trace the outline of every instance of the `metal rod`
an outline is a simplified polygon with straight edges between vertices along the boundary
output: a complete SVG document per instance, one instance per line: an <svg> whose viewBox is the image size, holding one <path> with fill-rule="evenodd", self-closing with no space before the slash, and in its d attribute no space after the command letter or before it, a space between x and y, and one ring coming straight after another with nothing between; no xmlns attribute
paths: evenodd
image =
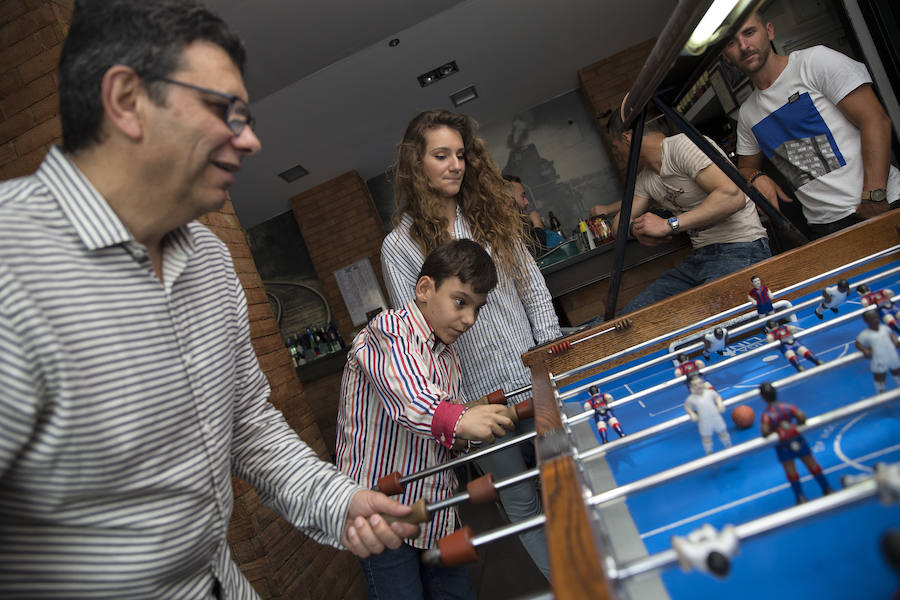
<svg viewBox="0 0 900 600"><path fill-rule="evenodd" d="M532 479L539 476L539 468L533 468L494 482L493 487L497 491L524 481ZM470 493L466 491L435 502L426 506L426 510L432 512L450 507L461 503L470 499Z"/></svg>
<svg viewBox="0 0 900 600"><path fill-rule="evenodd" d="M637 442L662 432L690 422L690 418L687 414L683 415L638 431L583 452L578 453L578 458L584 462L607 454L612 451ZM815 377L827 371L839 368L863 358L862 352L854 352L834 360L814 369L810 369L795 373L773 382L771 382L777 390L809 378ZM726 408L753 398L759 395L758 389L752 389L722 401Z"/></svg>
<svg viewBox="0 0 900 600"><path fill-rule="evenodd" d="M870 498L877 493L877 485L873 477L861 482L808 502L782 510L742 524L735 527L735 533L740 542L779 528L795 524L799 521L817 516ZM670 548L658 553L639 559L617 568L611 578L622 580L657 569L661 569L678 563L677 553Z"/></svg>
<svg viewBox="0 0 900 600"><path fill-rule="evenodd" d="M479 535L471 537L471 543L475 548L509 536L515 535L543 526L546 522L546 516L542 514L527 519L499 527Z"/></svg>
<svg viewBox="0 0 900 600"><path fill-rule="evenodd" d="M734 364L776 348L781 344L776 340L735 356L700 369L700 374L705 375L729 367ZM870 307L864 307L803 330L794 334L795 340L831 328L849 321L865 312ZM687 376L681 376L640 391L610 403L608 407L613 408L633 402L651 394L677 385L687 380ZM755 321L734 329L736 334L751 329L761 320L777 319L794 311L819 301L816 297L789 308L772 314ZM593 415L593 411L589 410L568 418L569 423L576 423L589 418ZM566 393L563 397L571 397L576 390L582 390L587 386L583 385ZM900 302L900 293L891 299L894 302ZM672 356L670 352L666 357ZM895 270L900 271L900 266Z"/></svg>
<svg viewBox="0 0 900 600"><path fill-rule="evenodd" d="M457 466L460 466L490 453L504 449L536 437L536 431L531 431L501 442L496 442L488 447L473 451L456 458L437 465L432 466L415 473L400 478L399 483L403 485Z"/></svg>
<svg viewBox="0 0 900 600"><path fill-rule="evenodd" d="M559 374L551 374L551 380L555 381L564 379L618 358L625 355L633 353L657 343L663 342L693 330L754 307L753 303L747 302L698 321L690 325L684 326L628 348ZM822 274L814 276L771 294L774 300L798 288L807 286L844 271L852 269L890 254L900 251L900 243L889 248L856 260ZM884 275L872 276L878 278Z"/></svg>
<svg viewBox="0 0 900 600"><path fill-rule="evenodd" d="M704 468L773 444L778 441L778 433L773 433L765 438L758 438L683 464L639 480L590 497L584 503L589 506L596 506L635 492L642 491ZM891 390L808 419L805 425L798 426L797 430L801 433L880 406L900 397L900 388ZM503 538L543 526L547 521L547 516L542 514L499 527L472 537L471 544L476 548ZM746 531L752 532L753 528L748 525Z"/></svg>
<svg viewBox="0 0 900 600"><path fill-rule="evenodd" d="M631 483L592 496L585 501L587 506L596 506L638 491L642 491L704 468L776 443L778 439L777 433L773 433L765 438L761 437L661 472ZM802 434L807 431L830 423L880 406L900 397L900 387L808 419L805 424L797 427L798 432ZM510 524L502 526L471 538L470 542L475 548L509 536L518 534L545 525L547 516L542 514ZM434 555L428 560L434 560Z"/></svg>
<svg viewBox="0 0 900 600"><path fill-rule="evenodd" d="M614 318L625 255L631 219L631 212L646 115L645 110L641 110L634 123L628 159L626 181L619 213L619 222L612 275L608 289L604 319L608 321ZM617 106L614 110L619 110Z"/></svg>
<svg viewBox="0 0 900 600"><path fill-rule="evenodd" d="M677 59L681 51L711 4L713 0L681 0L676 5L664 28L660 33L654 46L631 87L623 107L623 119L625 126L629 125L644 108Z"/></svg>
<svg viewBox="0 0 900 600"><path fill-rule="evenodd" d="M672 120L693 143L736 185L769 217L771 221L787 235L795 245L801 245L810 241L794 225L753 186L744 178L733 164L716 148L688 121L678 111L673 109L658 96L653 96L653 102L668 118Z"/></svg>
<svg viewBox="0 0 900 600"><path fill-rule="evenodd" d="M649 489L700 470L711 465L715 465L774 444L779 441L778 434L774 432L764 438L760 437L657 473L641 479L595 495L587 500L588 505L595 506L641 491ZM900 387L890 391L847 405L808 419L805 424L797 427L798 432L802 434L807 431L882 405L900 397Z"/></svg>

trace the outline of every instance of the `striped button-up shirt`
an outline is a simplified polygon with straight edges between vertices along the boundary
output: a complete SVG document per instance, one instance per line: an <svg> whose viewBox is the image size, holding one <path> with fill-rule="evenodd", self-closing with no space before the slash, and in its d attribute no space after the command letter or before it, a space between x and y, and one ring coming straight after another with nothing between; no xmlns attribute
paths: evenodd
<svg viewBox="0 0 900 600"><path fill-rule="evenodd" d="M255 592L230 558L226 537L232 506L231 473L251 482L265 502L315 539L337 545L351 497L360 487L314 455L267 400L269 388L251 345L245 297L225 245L196 221L171 232L164 241L162 282L155 275L145 246L137 242L88 180L58 149L53 148L35 175L0 184L0 565L0 598L209 598L217 579L226 598L256 598Z"/></svg>
<svg viewBox="0 0 900 600"><path fill-rule="evenodd" d="M337 426L337 463L340 469L357 481L369 487L376 486L378 479L395 471L407 475L449 460L456 425L463 411L459 394L460 367L453 349L439 341L414 301L410 301L401 310L384 312L370 322L354 339L343 375ZM444 471L408 484L400 501L408 505L423 497L430 503L451 495L457 484L453 470ZM432 548L439 538L454 531L456 520L455 509L438 511L411 544L420 548Z"/></svg>
<svg viewBox="0 0 900 600"><path fill-rule="evenodd" d="M475 324L453 344L460 358L463 375L462 391L466 398L479 398L499 388L509 391L530 383L530 374L521 360L521 355L533 345L547 342L560 336L559 324L546 283L533 258L523 247L519 249L524 271L521 279L514 279L498 268L498 284L489 294ZM409 233L412 220L405 214L400 223L384 240L381 255L384 277L392 305L398 308L413 297L418 274L424 261L423 253ZM453 231L456 239L473 239L470 227L458 207ZM524 400L528 395L519 395L513 402Z"/></svg>

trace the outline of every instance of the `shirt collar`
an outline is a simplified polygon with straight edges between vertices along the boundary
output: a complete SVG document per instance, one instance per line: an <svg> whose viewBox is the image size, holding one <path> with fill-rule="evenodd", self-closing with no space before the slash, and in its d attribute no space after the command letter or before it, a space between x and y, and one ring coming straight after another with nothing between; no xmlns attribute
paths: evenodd
<svg viewBox="0 0 900 600"><path fill-rule="evenodd" d="M53 146L35 174L49 189L85 246L91 251L135 241L131 233L99 192L67 155L57 146ZM169 237L180 246L191 250L194 245L193 235L186 225L170 233Z"/></svg>
<svg viewBox="0 0 900 600"><path fill-rule="evenodd" d="M428 323L418 306L414 298L408 302L405 307L410 317L410 321L414 332L427 341L428 344L435 354L439 354L450 347L440 340L436 335L433 329Z"/></svg>

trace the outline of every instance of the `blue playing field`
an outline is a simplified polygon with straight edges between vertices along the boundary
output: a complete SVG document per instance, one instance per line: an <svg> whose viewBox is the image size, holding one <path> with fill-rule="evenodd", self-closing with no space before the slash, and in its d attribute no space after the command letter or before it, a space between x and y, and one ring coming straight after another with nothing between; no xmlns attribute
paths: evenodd
<svg viewBox="0 0 900 600"><path fill-rule="evenodd" d="M676 565L660 575L673 599L726 597L732 600L768 598L889 598L899 584L879 552L879 538L887 528L900 526L900 509L871 500L742 542L727 579L721 580L696 572L684 574ZM672 535L686 535L708 522L718 529L727 524L738 524L793 506L795 500L773 448L767 448L629 497L626 504L649 554L669 548ZM874 463L900 461L900 403L884 406L811 431L805 436L832 487L838 489L843 475L871 474ZM605 457L619 486L704 456L696 424L689 422L661 434L609 452ZM862 359L779 390L779 400L793 403L811 417L875 394L868 361ZM796 372L776 348L705 376L725 399ZM627 435L682 415L688 388L682 383L613 409ZM860 318L798 340L825 362L856 351L853 342L865 326ZM674 378L672 361L667 361L613 382L603 389L618 400ZM746 402L757 414L753 427L739 431L730 420L730 406L725 415L733 445L759 437L759 417L766 403L758 396ZM707 362L708 367L767 343L761 331L728 346L723 357L713 353ZM796 461L807 498L817 499L822 492L800 461ZM838 315L825 311L825 323L860 307L859 296L853 291ZM803 330L821 323L810 307L798 313L796 325ZM887 287L900 292L900 278L894 275L868 285L872 290ZM569 401L580 406L588 396L585 391ZM719 439L713 436L715 450L721 450ZM888 375L888 390L896 386ZM815 366L801 358L806 369ZM851 278L851 287L862 277ZM610 429L610 440L618 436Z"/></svg>

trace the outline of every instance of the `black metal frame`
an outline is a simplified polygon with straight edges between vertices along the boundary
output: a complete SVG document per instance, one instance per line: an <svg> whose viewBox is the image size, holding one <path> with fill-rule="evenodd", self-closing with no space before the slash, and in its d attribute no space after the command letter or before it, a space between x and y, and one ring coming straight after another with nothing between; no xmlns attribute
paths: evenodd
<svg viewBox="0 0 900 600"><path fill-rule="evenodd" d="M737 168L689 122L678 111L671 107L658 95L654 94L651 99L654 105L680 129L727 176L768 216L771 223L796 246L804 244L809 240L790 221L741 175ZM646 114L646 106L637 114L632 127L632 140L630 146L624 195L620 207L614 266L607 295L604 320L614 319L629 228L631 221L631 211Z"/></svg>

